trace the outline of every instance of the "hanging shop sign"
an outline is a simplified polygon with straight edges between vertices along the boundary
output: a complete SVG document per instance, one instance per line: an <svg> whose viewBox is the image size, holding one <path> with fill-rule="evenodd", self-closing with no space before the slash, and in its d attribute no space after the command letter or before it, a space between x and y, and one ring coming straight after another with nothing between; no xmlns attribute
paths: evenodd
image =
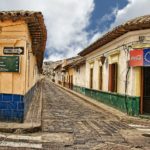
<svg viewBox="0 0 150 150"><path fill-rule="evenodd" d="M150 48L146 48L148 49L144 49L134 50L130 51L130 66L134 67L137 66L150 66Z"/></svg>
<svg viewBox="0 0 150 150"><path fill-rule="evenodd" d="M130 66L134 66L132 67L137 66L143 66L143 49L137 49L139 50L134 50L130 51L130 64L129 62Z"/></svg>
<svg viewBox="0 0 150 150"><path fill-rule="evenodd" d="M4 47L3 52L5 54L14 54L19 55L24 54L24 47Z"/></svg>
<svg viewBox="0 0 150 150"><path fill-rule="evenodd" d="M0 72L19 72L19 56L0 56Z"/></svg>

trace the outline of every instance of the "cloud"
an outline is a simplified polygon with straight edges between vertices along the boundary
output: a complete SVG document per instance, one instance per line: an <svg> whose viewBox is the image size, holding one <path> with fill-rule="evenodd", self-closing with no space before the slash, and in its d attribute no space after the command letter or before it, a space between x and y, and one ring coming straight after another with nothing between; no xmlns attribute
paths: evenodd
<svg viewBox="0 0 150 150"><path fill-rule="evenodd" d="M89 22L90 15L93 10L94 6L94 3L90 0L87 1L83 0L79 3L78 1L74 0L65 1L61 3L55 3L55 7L56 7L52 13L47 16L50 18L46 18L47 22L50 26L49 31L49 41L47 47L51 50L50 53L52 53L52 57L57 55L56 51L60 51L64 53L61 54L65 54L65 58L66 57L69 57L75 54L80 50L83 45L87 45L88 39L87 40L88 33L84 29L88 26ZM58 55L61 57L59 58L64 57L64 55ZM61 8L61 10L56 8ZM51 59L51 54L50 57Z"/></svg>
<svg viewBox="0 0 150 150"><path fill-rule="evenodd" d="M48 35L46 50L46 60L56 60L61 59L66 57L70 57L75 55L84 48L99 38L104 34L116 26L121 24L130 19L140 16L150 14L150 10L149 8L150 4L150 0L128 0L128 4L124 8L120 9L116 8L112 9L112 14L105 14L100 20L98 24L99 27L92 31L87 31L86 29L90 23L90 18L95 7L93 6L95 5L94 0L81 0L79 3L79 0L10 0L1 0L0 10L14 10L31 10L40 11L44 14L45 22L47 27ZM105 22L110 22L112 23L101 31L100 32L101 24L105 24Z"/></svg>
<svg viewBox="0 0 150 150"><path fill-rule="evenodd" d="M113 8L112 7L112 12L108 14L107 13L97 21L97 25L95 29L96 30L91 31L92 33L91 32L91 37L89 41L89 45L90 44L94 42L103 35L110 30L110 28L111 24L109 23L109 26L105 25L109 22L113 22L114 18L115 18L118 11L118 6L117 6Z"/></svg>
<svg viewBox="0 0 150 150"><path fill-rule="evenodd" d="M132 19L136 17L146 15L150 15L150 10L149 8L150 4L150 0L128 0L129 4L128 2L127 6L122 9L117 11L116 16L116 18L114 22L111 26L111 28L115 26L119 25L127 21L128 20Z"/></svg>
<svg viewBox="0 0 150 150"><path fill-rule="evenodd" d="M51 59L51 60L64 58L65 57L69 57L75 55L84 47L88 44L88 33L85 29L89 24L90 17L92 12L94 9L94 0L81 0L80 2L77 0L10 0L1 0L0 10L31 10L40 11L44 14L46 26L47 26L48 36L46 49L47 49L46 53L47 59Z"/></svg>
<svg viewBox="0 0 150 150"><path fill-rule="evenodd" d="M70 38L72 34L73 36L72 37L74 39L70 39L67 44L67 40L66 39L66 44L64 44L64 49L61 49L64 55L63 57L66 56L72 56L77 54L77 52L78 52L89 45L95 41L103 35L114 28L115 27L129 20L139 16L150 14L150 10L149 8L150 4L150 0L128 0L128 4L124 7L125 8L119 9L117 5L116 7L112 8L112 12L109 14L106 13L99 21L97 25L99 26L94 30L87 33L84 29L88 26L89 22L90 16L94 8L94 4L93 1L92 1L89 6L91 7L86 7L87 9L83 8L86 10L85 13L82 18L84 21L80 24L78 24L78 32L75 31L74 30L74 25L71 24L72 28L73 27L73 29L67 32L71 33L71 35L69 36ZM108 26L104 26L106 27L101 31L100 30L101 25L106 22L110 22L109 21L112 23ZM53 56L55 55L55 58L59 57L56 55L59 53L54 53ZM62 46L56 43L55 47L58 46ZM68 49L67 53L65 53L65 48L66 50ZM76 22L76 18L72 19ZM87 19L85 19L85 16L87 16ZM72 33L74 32L75 33L73 34ZM59 49L59 47L56 48ZM79 10L81 9L80 7ZM58 41L53 41L56 42Z"/></svg>
<svg viewBox="0 0 150 150"><path fill-rule="evenodd" d="M107 27L102 31L98 31L94 34L93 35L91 38L90 43L92 43L102 36L103 35L114 28L115 27L126 22L127 21L131 19L133 19L139 16L148 15L150 15L150 10L149 8L150 4L150 0L128 0L128 4L123 8L122 9L118 9L118 7L113 9L111 14L106 14L100 19L99 24L100 25L101 23L109 21L113 19L113 17L115 17L114 21L111 23L109 27Z"/></svg>
<svg viewBox="0 0 150 150"><path fill-rule="evenodd" d="M110 21L114 20L113 19L116 15L118 11L118 6L117 6L113 8L111 13L107 14L104 15L98 22L98 24L99 26L104 23Z"/></svg>

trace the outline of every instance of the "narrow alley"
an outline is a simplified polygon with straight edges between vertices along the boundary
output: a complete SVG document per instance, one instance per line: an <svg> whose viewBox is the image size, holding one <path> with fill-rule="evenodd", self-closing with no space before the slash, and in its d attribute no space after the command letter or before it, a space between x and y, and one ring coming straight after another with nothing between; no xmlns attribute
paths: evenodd
<svg viewBox="0 0 150 150"><path fill-rule="evenodd" d="M9 1L1 0L0 11L0 150L150 150L150 8L150 1L128 0L125 2L109 0L107 1L89 0L81 1L69 0L39 1L31 0L30 5L26 0L18 1L20 0Z"/></svg>
<svg viewBox="0 0 150 150"><path fill-rule="evenodd" d="M62 89L58 87L53 83L49 83L47 79L43 84L43 106L42 127L42 131L45 132L54 133L59 134L60 133L65 136L63 138L66 136L70 137L69 143L62 142L58 143L53 143L54 149L63 149L61 148L68 149L108 149L110 145L111 149L128 149L138 146L136 142L132 145L129 144L127 139L122 135L123 131L130 131L134 134L134 129L130 127L126 124L121 122L115 117L107 112L99 109L86 103L81 99L71 94L66 92ZM134 138L137 139L136 135Z"/></svg>
<svg viewBox="0 0 150 150"><path fill-rule="evenodd" d="M41 83L42 89L42 118L41 129L39 132L29 133L0 133L0 140L1 138L0 146L0 150L33 150L37 149L44 150L110 150L149 150L150 144L149 132L144 126L138 125L133 125L121 121L115 116L109 113L109 111L104 110L87 103L80 98L66 91L59 86L52 82L48 79L44 78ZM141 131L137 129L140 127Z"/></svg>

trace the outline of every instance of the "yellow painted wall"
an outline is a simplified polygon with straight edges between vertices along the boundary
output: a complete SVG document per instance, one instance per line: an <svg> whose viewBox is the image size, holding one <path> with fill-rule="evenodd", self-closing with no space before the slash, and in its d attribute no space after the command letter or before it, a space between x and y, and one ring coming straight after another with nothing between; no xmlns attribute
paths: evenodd
<svg viewBox="0 0 150 150"><path fill-rule="evenodd" d="M71 76L72 75L74 80L74 71L76 71L73 68L68 68L68 70L66 71L66 73L65 73L65 82L69 83L69 76ZM73 81L75 81L73 80Z"/></svg>
<svg viewBox="0 0 150 150"><path fill-rule="evenodd" d="M69 75L73 75L74 73L74 69L73 68L69 68L68 71Z"/></svg>
<svg viewBox="0 0 150 150"><path fill-rule="evenodd" d="M4 55L3 52L3 48L6 47L24 47L24 53L23 55L19 55L20 59L20 72L16 73L12 72L0 72L0 93L11 94L19 94L23 95L27 93L30 88L34 85L38 78L37 75L36 59L32 52L30 35L28 29L27 24L23 21L11 22L13 21L7 21L3 22L0 22L0 28L1 26L0 35L0 56L10 56L8 55Z"/></svg>
<svg viewBox="0 0 150 150"><path fill-rule="evenodd" d="M86 81L85 74L85 68L86 68L85 64L80 66L79 65L78 72L75 68L74 70L73 79L73 84L78 86L85 87L85 79Z"/></svg>
<svg viewBox="0 0 150 150"><path fill-rule="evenodd" d="M135 90L134 88L135 92L134 91L135 95L136 96L140 96L141 94L141 88L140 90L141 84L141 67L136 67L134 68L135 74L135 80L134 84Z"/></svg>

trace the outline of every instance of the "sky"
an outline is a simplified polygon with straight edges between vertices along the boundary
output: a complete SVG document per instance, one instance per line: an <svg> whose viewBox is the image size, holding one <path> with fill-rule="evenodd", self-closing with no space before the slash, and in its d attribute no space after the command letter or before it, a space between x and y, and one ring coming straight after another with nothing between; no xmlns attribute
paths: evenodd
<svg viewBox="0 0 150 150"><path fill-rule="evenodd" d="M0 11L15 10L29 10L40 11L43 13L48 34L44 61L55 61L61 59L68 58L76 55L85 48L106 33L111 30L115 27L125 22L130 19L140 16L145 15L150 15L150 0L0 0Z"/></svg>

